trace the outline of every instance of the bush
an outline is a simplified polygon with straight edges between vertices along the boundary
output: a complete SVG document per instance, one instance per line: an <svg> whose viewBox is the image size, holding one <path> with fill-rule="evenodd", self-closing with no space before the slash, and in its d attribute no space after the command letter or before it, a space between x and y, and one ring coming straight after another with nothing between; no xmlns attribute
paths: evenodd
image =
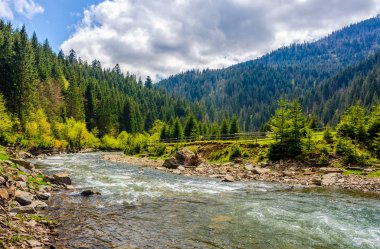
<svg viewBox="0 0 380 249"><path fill-rule="evenodd" d="M329 144L332 144L334 142L334 138L332 132L331 133L331 128L328 126L326 126L326 127L323 134L323 140Z"/></svg>
<svg viewBox="0 0 380 249"><path fill-rule="evenodd" d="M243 154L241 147L238 145L232 145L234 146L230 147L229 159L232 160L236 158L241 157Z"/></svg>
<svg viewBox="0 0 380 249"><path fill-rule="evenodd" d="M368 153L357 148L355 146L350 139L340 138L337 142L335 150L337 154L342 156L344 162L348 164L355 164L365 166L367 166L371 164L370 158L371 159L370 155Z"/></svg>
<svg viewBox="0 0 380 249"><path fill-rule="evenodd" d="M155 150L155 156L163 156L165 153L166 149L166 145L162 143L158 143L157 145L156 143Z"/></svg>

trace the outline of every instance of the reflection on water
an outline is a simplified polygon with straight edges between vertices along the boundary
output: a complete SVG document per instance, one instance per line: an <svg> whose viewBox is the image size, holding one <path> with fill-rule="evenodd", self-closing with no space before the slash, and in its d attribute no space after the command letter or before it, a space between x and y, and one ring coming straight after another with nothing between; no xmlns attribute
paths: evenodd
<svg viewBox="0 0 380 249"><path fill-rule="evenodd" d="M49 157L39 162L43 169L51 173L64 170L69 171L77 188L77 192L69 193L59 193L53 196L50 215L61 220L60 235L57 243L59 247L74 248L380 248L380 200L375 197L356 196L337 192L294 189L286 185L256 182L252 183L224 183L213 179L191 178L173 175L150 169L118 164L101 160L101 153L91 153ZM103 195L89 198L82 197L78 194L82 188L94 188L100 191Z"/></svg>

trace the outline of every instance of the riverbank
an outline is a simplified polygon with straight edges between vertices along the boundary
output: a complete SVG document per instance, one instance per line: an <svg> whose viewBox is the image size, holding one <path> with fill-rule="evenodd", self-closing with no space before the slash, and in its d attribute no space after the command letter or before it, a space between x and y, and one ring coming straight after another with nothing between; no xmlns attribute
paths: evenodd
<svg viewBox="0 0 380 249"><path fill-rule="evenodd" d="M14 151L10 152L0 151L0 248L55 248L50 239L57 234L57 228L58 222L51 220L42 214L48 207L49 200L53 192L65 189L70 188L71 181L67 174L62 173L52 176L44 175L41 170L36 169L33 164L23 159L22 157L28 157L32 156L26 152Z"/></svg>
<svg viewBox="0 0 380 249"><path fill-rule="evenodd" d="M333 188L351 190L380 194L380 178L376 177L370 177L367 175L361 175L349 174L353 171L330 167L316 167L303 164L305 163L294 161L285 161L269 163L263 162L258 163L246 162L234 162L220 163L204 162L195 167L179 167L170 169L163 166L165 160L159 159L151 159L147 157L143 157L120 155L105 155L103 159L119 163L123 163L146 167L150 167L159 170L185 176L195 176L217 178L226 181L260 181L286 183L286 184L317 187ZM373 169L363 170L362 174L370 174L376 171Z"/></svg>

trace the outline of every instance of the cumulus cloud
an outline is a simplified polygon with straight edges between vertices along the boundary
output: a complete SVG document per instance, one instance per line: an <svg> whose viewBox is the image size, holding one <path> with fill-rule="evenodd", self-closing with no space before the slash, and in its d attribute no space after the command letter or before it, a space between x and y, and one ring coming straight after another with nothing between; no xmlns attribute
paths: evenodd
<svg viewBox="0 0 380 249"><path fill-rule="evenodd" d="M376 15L380 8L379 0L333 0L329 1L321 0L217 0L159 0L106 0L99 4L92 6L84 11L82 20L71 37L62 44L61 48L67 53L70 49L74 49L81 58L90 61L98 58L104 66L113 67L117 62L124 70L144 76L150 75L157 79L192 68L220 68L257 57L269 51L290 43L316 39L342 26Z"/></svg>
<svg viewBox="0 0 380 249"><path fill-rule="evenodd" d="M0 0L0 18L4 18L10 20L14 19L13 18L13 13L9 5L9 0Z"/></svg>
<svg viewBox="0 0 380 249"><path fill-rule="evenodd" d="M4 18L9 20L13 20L14 17L13 10L22 15L28 18L32 18L34 15L39 14L44 12L44 8L33 0L0 0L0 18Z"/></svg>
<svg viewBox="0 0 380 249"><path fill-rule="evenodd" d="M14 0L14 7L17 12L27 17L28 18L32 18L34 15L39 14L44 12L44 8L32 0Z"/></svg>

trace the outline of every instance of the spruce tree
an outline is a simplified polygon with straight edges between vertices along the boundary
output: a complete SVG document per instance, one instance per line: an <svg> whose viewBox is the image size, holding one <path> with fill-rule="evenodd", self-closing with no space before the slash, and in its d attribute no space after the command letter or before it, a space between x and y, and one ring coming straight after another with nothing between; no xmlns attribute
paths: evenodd
<svg viewBox="0 0 380 249"><path fill-rule="evenodd" d="M181 122L180 121L178 118L176 118L173 125L173 129L171 133L172 134L171 137L176 139L181 140L183 139L184 134Z"/></svg>
<svg viewBox="0 0 380 249"><path fill-rule="evenodd" d="M229 134L233 135L239 133L240 131L238 120L236 116L235 114L232 120L230 125Z"/></svg>
<svg viewBox="0 0 380 249"><path fill-rule="evenodd" d="M153 86L153 84L150 76L147 76L144 86L149 89L151 89Z"/></svg>
<svg viewBox="0 0 380 249"><path fill-rule="evenodd" d="M13 100L16 104L16 113L21 123L22 128L24 128L28 118L29 114L35 111L37 104L38 98L38 94L37 89L38 79L35 62L34 55L31 43L29 42L27 32L26 34L25 26L23 26L18 37L17 36L14 45L14 51L15 53L13 61L14 61L13 73L12 82L13 82L12 89L13 87L14 100Z"/></svg>
<svg viewBox="0 0 380 249"><path fill-rule="evenodd" d="M188 115L185 127L184 133L185 137L191 137L195 136L195 137L199 136L199 128L196 120L193 114L192 113Z"/></svg>
<svg viewBox="0 0 380 249"><path fill-rule="evenodd" d="M228 135L229 131L228 124L226 119L223 119L222 124L220 130L220 135Z"/></svg>

